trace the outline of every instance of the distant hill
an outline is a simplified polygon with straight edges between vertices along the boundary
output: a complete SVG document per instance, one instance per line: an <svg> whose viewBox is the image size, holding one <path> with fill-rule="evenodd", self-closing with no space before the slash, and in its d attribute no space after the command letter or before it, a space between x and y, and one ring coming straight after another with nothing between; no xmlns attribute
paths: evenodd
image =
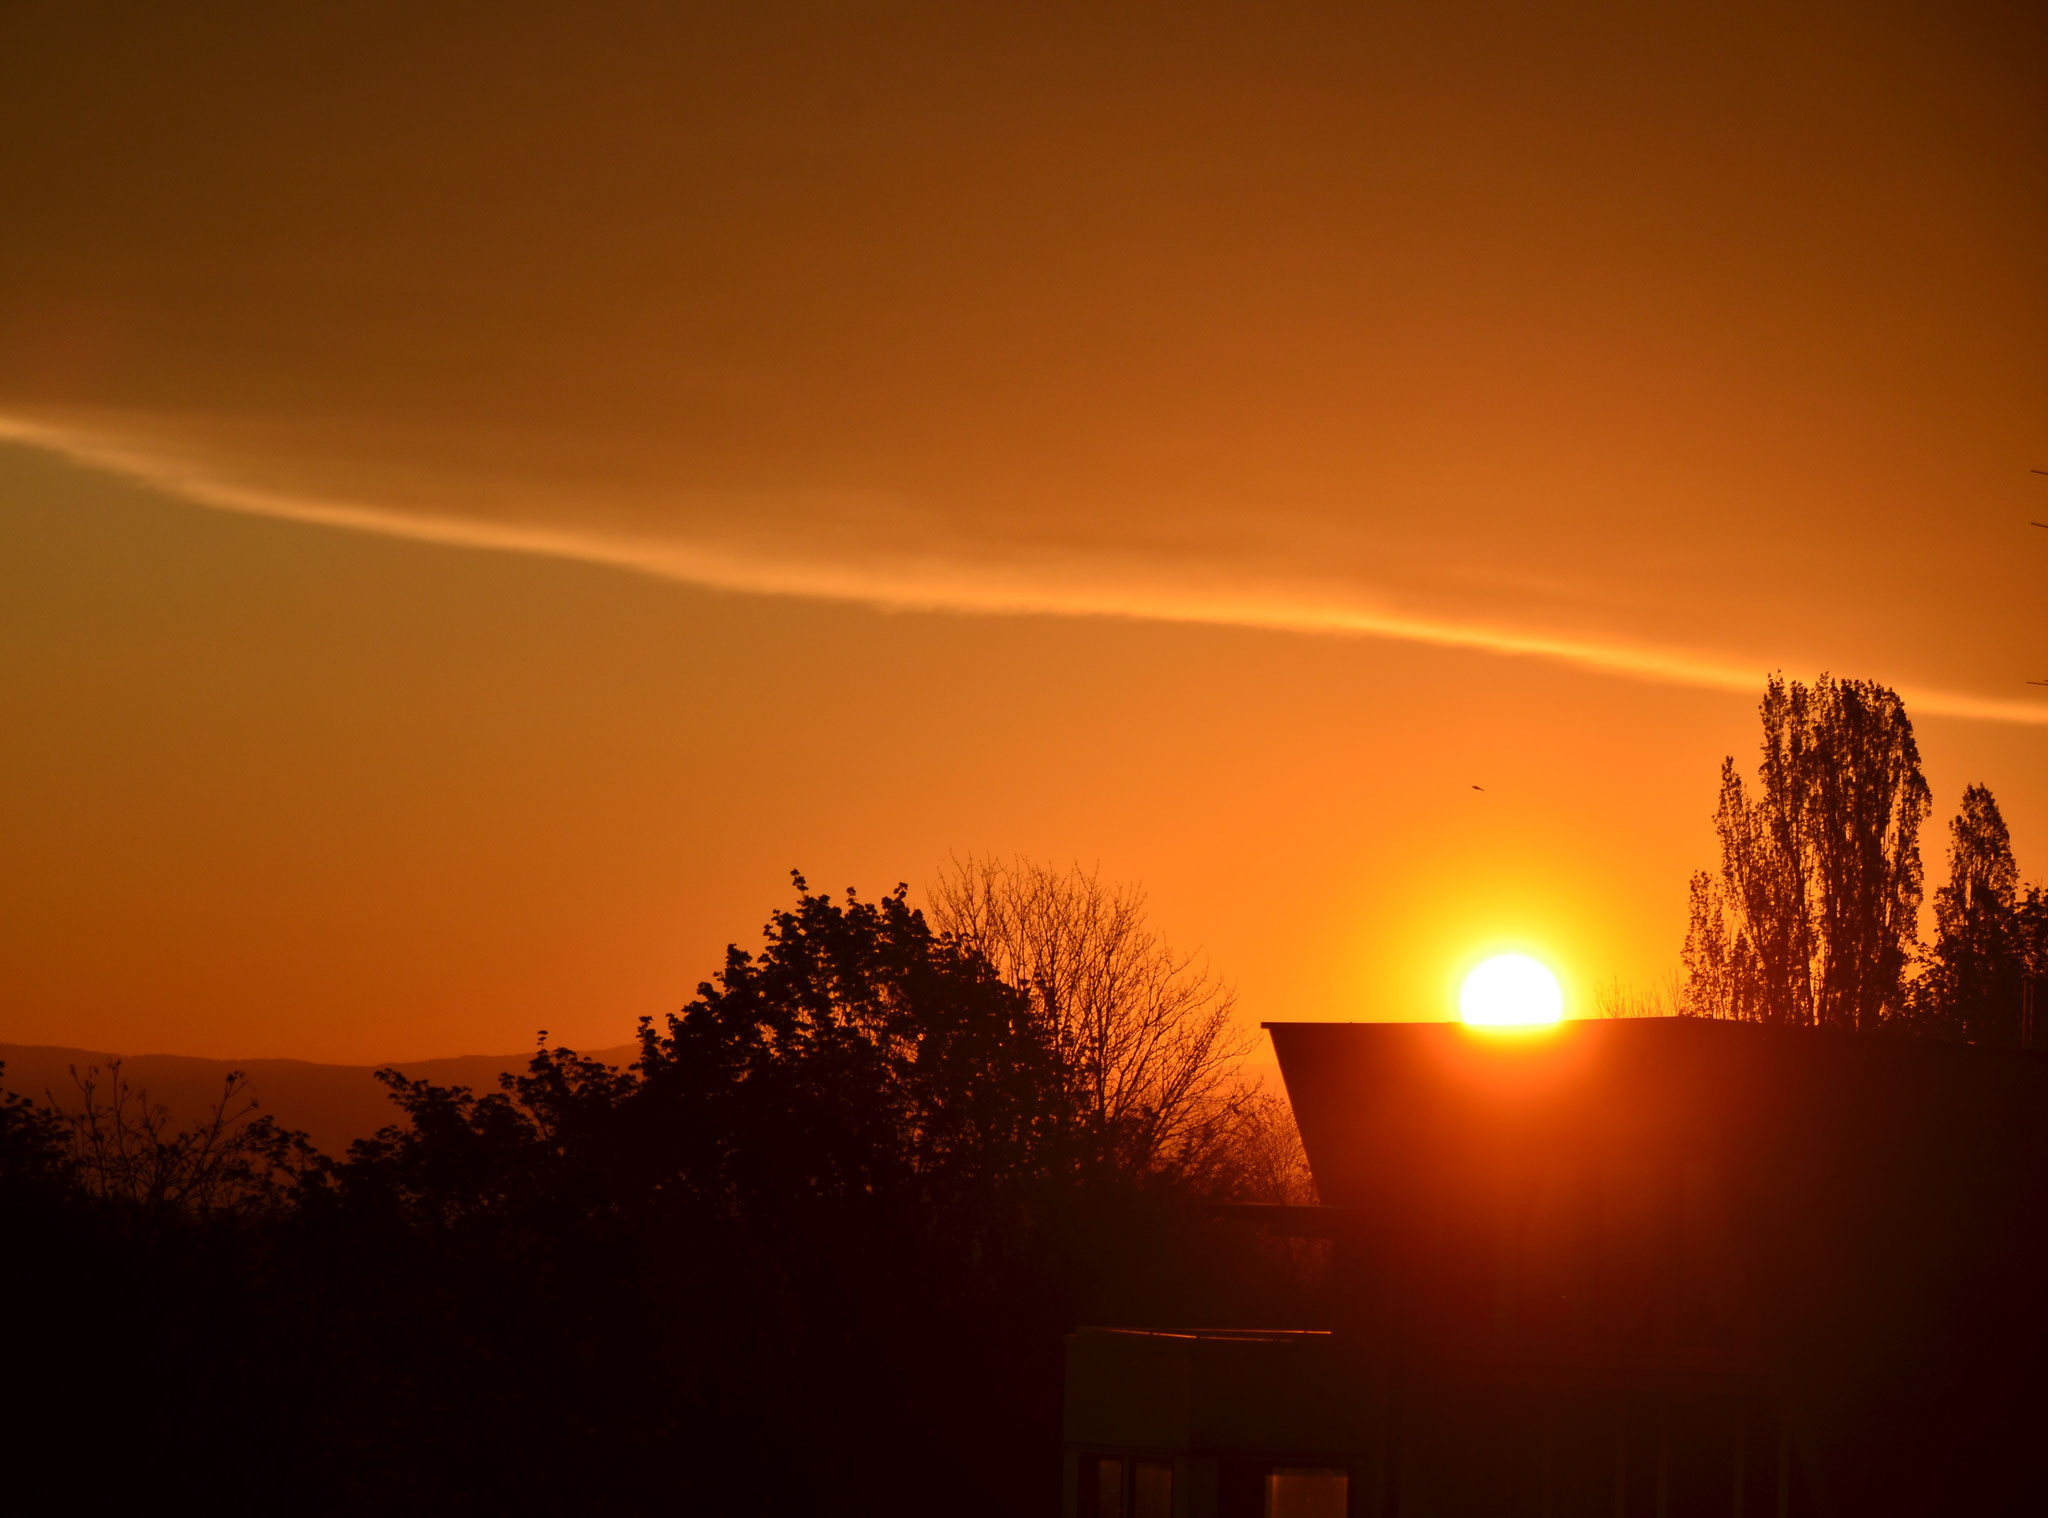
<svg viewBox="0 0 2048 1518"><path fill-rule="evenodd" d="M387 1066L325 1064L287 1059L226 1060L167 1055L123 1056L123 1074L130 1086L169 1110L174 1124L187 1125L209 1110L230 1071L244 1070L260 1109L286 1127L304 1130L324 1152L340 1158L352 1140L370 1135L400 1117L385 1088L373 1078L373 1070ZM106 1068L112 1054L72 1048L0 1044L0 1087L63 1107L75 1106L78 1093L71 1069ZM468 1056L389 1063L411 1078L490 1092L505 1071L523 1071L532 1055L528 1053ZM587 1052L593 1057L623 1067L639 1055L637 1043Z"/></svg>

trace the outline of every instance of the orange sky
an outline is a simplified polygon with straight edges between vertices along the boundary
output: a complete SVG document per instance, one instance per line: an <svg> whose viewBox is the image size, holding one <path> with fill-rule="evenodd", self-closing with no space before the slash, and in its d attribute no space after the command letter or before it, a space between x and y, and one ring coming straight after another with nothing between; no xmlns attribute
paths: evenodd
<svg viewBox="0 0 2048 1518"><path fill-rule="evenodd" d="M0 20L0 1040L359 1060L520 1047L537 1025L597 1045L683 1000L728 938L748 939L799 864L819 886L918 884L953 850L1020 850L1147 882L1163 925L1238 981L1247 1017L1441 1015L1456 966L1490 943L1542 950L1575 982L1668 974L1723 752L1749 752L1762 673L1874 675L1909 694L1938 799L1929 855L1966 780L1995 787L2030 875L2048 871L2045 619L2048 440L2048 29L2035 7L1702 8L1692 20L1643 7L1110 9L792 8L226 7L112 15L30 3Z"/></svg>

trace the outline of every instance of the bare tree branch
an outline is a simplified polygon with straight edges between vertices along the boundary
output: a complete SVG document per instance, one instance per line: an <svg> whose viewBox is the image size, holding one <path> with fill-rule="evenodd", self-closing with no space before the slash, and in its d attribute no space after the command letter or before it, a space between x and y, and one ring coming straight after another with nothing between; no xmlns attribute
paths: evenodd
<svg viewBox="0 0 2048 1518"><path fill-rule="evenodd" d="M1097 870L1057 869L1024 858L952 860L928 893L933 925L986 957L1003 980L1025 992L1047 1031L1074 1106L1128 1164L1140 1169L1166 1164L1195 1169L1204 1164L1257 1093L1240 1079L1239 1064L1257 1037L1235 1026L1235 992L1197 956L1178 954L1148 921L1142 889L1104 883Z"/></svg>
<svg viewBox="0 0 2048 1518"><path fill-rule="evenodd" d="M168 1110L128 1084L117 1057L105 1070L112 1090L102 1093L100 1067L71 1068L78 1101L68 1107L46 1092L68 1126L72 1164L80 1185L93 1199L146 1213L206 1214L279 1205L288 1189L315 1167L316 1157L305 1135L279 1128L270 1117L260 1116L246 1073L232 1071L204 1117L191 1128L173 1131Z"/></svg>

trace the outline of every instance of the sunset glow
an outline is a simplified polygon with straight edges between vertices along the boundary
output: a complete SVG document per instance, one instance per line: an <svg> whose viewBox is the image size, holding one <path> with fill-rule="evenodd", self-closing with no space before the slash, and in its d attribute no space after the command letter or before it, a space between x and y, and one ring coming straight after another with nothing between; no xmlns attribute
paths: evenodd
<svg viewBox="0 0 2048 1518"><path fill-rule="evenodd" d="M2025 863L2048 839L2048 662L2039 613L2048 521L2047 281L2038 6L1691 16L1652 8L1103 10L622 7L617 24L514 6L486 45L469 8L409 6L404 34L276 9L258 41L239 21L160 7L148 27L34 0L0 21L0 145L14 236L0 240L0 837L0 1046L365 1064L526 1049L534 1032L611 1049L697 984L799 867L833 888L926 887L956 853L1081 863L1145 891L1163 934L1232 983L1235 1033L1328 1007L1454 1019L1464 974L1495 951L1535 952L1589 1017L1610 997L1650 1011L1680 966L1694 870L1714 865L1718 764L1754 755L1762 678L1849 674L1898 691L1940 809L1986 785ZM1942 884L1939 815L1926 826L1928 896Z"/></svg>
<svg viewBox="0 0 2048 1518"><path fill-rule="evenodd" d="M1463 983L1459 1001L1461 1018L1469 1025L1489 1027L1529 1027L1553 1025L1563 1018L1563 995L1555 975L1539 961L1523 954L1503 954L1487 959L1470 972Z"/></svg>
<svg viewBox="0 0 2048 1518"><path fill-rule="evenodd" d="M180 1509L244 1487L351 1510L883 1512L895 1518L1343 1518L1356 1514L2048 1512L2048 1466L2015 1431L2048 1427L2048 1316L2028 1311L2048 1238L2048 388L2048 2L1769 7L754 4L112 6L9 0L0 20L0 1201L17 1361L38 1367L10 1490L100 1486ZM176 1417L106 1403L106 1368L145 1362L180 1378Z"/></svg>

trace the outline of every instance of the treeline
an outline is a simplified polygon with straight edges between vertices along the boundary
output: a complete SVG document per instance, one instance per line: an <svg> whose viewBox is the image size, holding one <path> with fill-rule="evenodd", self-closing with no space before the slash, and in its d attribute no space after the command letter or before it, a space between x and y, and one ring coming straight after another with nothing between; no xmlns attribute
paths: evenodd
<svg viewBox="0 0 2048 1518"><path fill-rule="evenodd" d="M619 1070L542 1042L526 1073L487 1093L384 1076L402 1119L336 1161L265 1120L231 1086L212 1122L177 1134L111 1070L62 1110L15 1100L0 1113L0 1182L13 1270L11 1365L32 1409L13 1431L39 1473L80 1501L265 1500L316 1511L1052 1512L1058 1501L1061 1332L1081 1323L1307 1323L1322 1315L1315 1257L1213 1217L1213 1201L1307 1199L1306 1172L1282 1103L1243 1080L1229 990L1148 928L1141 896L1077 871L968 860L947 872L928 918L905 895L835 899L806 887L675 1016L641 1025L638 1061Z"/></svg>
<svg viewBox="0 0 2048 1518"><path fill-rule="evenodd" d="M2034 989L2048 972L2048 901L2039 885L2022 888L2006 825L1988 787L1968 785L1949 830L1948 882L1933 894L1933 941L1921 942L1924 881L1919 835L1932 805L1910 719L1897 694L1877 683L1822 677L1810 686L1773 677L1761 703L1761 759L1755 783L1746 782L1732 757L1724 759L1716 817L1721 868L1693 876L1678 1010L1787 1026L1908 1033L1943 1040L2018 1047L2048 1041L2048 1031L2032 1027Z"/></svg>

